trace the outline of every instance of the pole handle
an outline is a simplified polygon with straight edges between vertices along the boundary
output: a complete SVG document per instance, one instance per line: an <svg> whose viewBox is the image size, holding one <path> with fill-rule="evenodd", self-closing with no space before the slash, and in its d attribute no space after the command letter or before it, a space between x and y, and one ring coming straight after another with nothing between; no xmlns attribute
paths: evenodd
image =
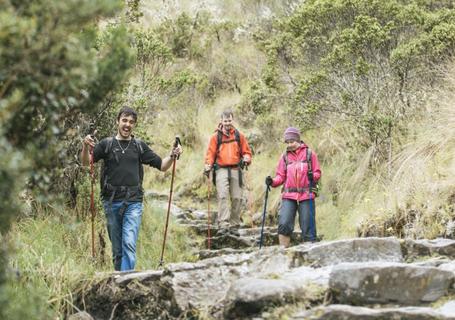
<svg viewBox="0 0 455 320"><path fill-rule="evenodd" d="M177 148L180 144L181 146L181 141L179 136L176 136L175 139L174 143L173 148ZM178 160L180 156L180 155L175 156L174 154L172 157L177 159Z"/></svg>

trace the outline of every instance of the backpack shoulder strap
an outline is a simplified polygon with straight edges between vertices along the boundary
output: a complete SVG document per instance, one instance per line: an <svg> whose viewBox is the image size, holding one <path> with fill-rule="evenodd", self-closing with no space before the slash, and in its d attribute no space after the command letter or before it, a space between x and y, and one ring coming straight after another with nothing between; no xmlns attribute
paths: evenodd
<svg viewBox="0 0 455 320"><path fill-rule="evenodd" d="M242 156L242 152L240 138L240 132L236 129L235 128L234 134L234 141L236 141L239 147L239 151L240 159ZM222 135L223 135L221 131L217 131L217 145L215 158L215 162L216 162L216 158L221 145L223 143L222 139ZM232 142L233 140L229 140L225 142Z"/></svg>
<svg viewBox="0 0 455 320"><path fill-rule="evenodd" d="M218 151L222 143L230 143L228 142L236 141L240 147L241 142L240 141L240 132L236 129L235 128L234 135L234 140L226 140L223 142L222 139L222 135L223 135L221 131L218 131L217 134L217 149Z"/></svg>
<svg viewBox="0 0 455 320"><path fill-rule="evenodd" d="M111 152L113 143L114 137L109 137L105 139L107 140L107 142L105 147L104 154L107 155Z"/></svg>
<svg viewBox="0 0 455 320"><path fill-rule="evenodd" d="M236 128L234 132L235 141L240 144L240 134L238 130Z"/></svg>
<svg viewBox="0 0 455 320"><path fill-rule="evenodd" d="M308 172L312 172L312 160L311 155L312 157L312 152L310 148L308 147L307 146L306 160L308 164Z"/></svg>
<svg viewBox="0 0 455 320"><path fill-rule="evenodd" d="M222 133L221 131L217 131L217 149L216 149L217 151L217 153L220 148L222 141Z"/></svg>
<svg viewBox="0 0 455 320"><path fill-rule="evenodd" d="M242 152L240 138L240 132L236 129L235 128L234 134L235 140L237 142L239 149L239 153L241 159L242 156Z"/></svg>
<svg viewBox="0 0 455 320"><path fill-rule="evenodd" d="M287 151L285 151L282 156L283 159L285 164L285 172L287 172L287 168L288 164L289 164Z"/></svg>
<svg viewBox="0 0 455 320"><path fill-rule="evenodd" d="M132 138L133 140L133 142L136 146L138 150L141 157L142 157L143 153L145 152L142 144L142 140L140 139Z"/></svg>

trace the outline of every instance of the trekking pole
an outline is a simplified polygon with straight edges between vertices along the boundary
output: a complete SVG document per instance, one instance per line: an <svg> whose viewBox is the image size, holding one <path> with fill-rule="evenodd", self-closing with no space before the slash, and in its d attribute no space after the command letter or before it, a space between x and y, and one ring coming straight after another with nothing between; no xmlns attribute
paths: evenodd
<svg viewBox="0 0 455 320"><path fill-rule="evenodd" d="M95 228L94 224L95 224L96 211L94 197L95 172L94 167L94 157L93 152L94 148L90 147L89 151L90 157L90 166L91 188L90 201L91 223L91 243L92 257L95 258Z"/></svg>
<svg viewBox="0 0 455 320"><path fill-rule="evenodd" d="M207 211L208 229L208 236L207 240L208 250L212 249L211 248L211 231L210 226L211 222L210 205L211 187L211 185L210 172L207 178L208 186L207 205Z"/></svg>
<svg viewBox="0 0 455 320"><path fill-rule="evenodd" d="M253 196L252 191L253 191L249 182L250 178L249 174L247 174L248 170L248 166L245 166L244 177L245 175L245 186L248 194L247 199L247 208L248 208L251 219L251 227L253 227L255 226L255 222L253 218Z"/></svg>
<svg viewBox="0 0 455 320"><path fill-rule="evenodd" d="M90 145L89 150L89 165L90 167L89 172L91 185L90 198L90 205L89 209L91 216L91 246L92 258L95 258L95 225L96 209L94 197L95 176L94 157L94 147ZM95 128L95 124L91 123L89 129L90 134L91 138L95 141L97 140L95 135L97 131Z"/></svg>
<svg viewBox="0 0 455 320"><path fill-rule="evenodd" d="M270 190L270 186L266 185L266 190L265 194L264 207L262 219L261 233L260 240L259 249L263 248L262 247L263 239L264 228L266 213L267 202L268 198L268 194Z"/></svg>
<svg viewBox="0 0 455 320"><path fill-rule="evenodd" d="M312 180L309 180L309 200L310 218L310 223L309 228L310 226L310 231L313 235L313 231L314 233L315 239L314 239L316 242L316 230L314 225L315 223L315 211L313 215L312 196L311 198L312 192ZM315 203L314 205L314 212L315 210ZM314 197L313 200L314 202Z"/></svg>
<svg viewBox="0 0 455 320"><path fill-rule="evenodd" d="M163 259L165 247L167 232L169 219L171 204L172 199L173 187L174 178L175 174L176 160L179 159L179 156L172 155L171 157L173 158L172 171L171 179L170 192L168 206L166 220L165 226L164 235L162 246L161 256L160 258L159 267L163 267ZM174 146L174 148L179 147L177 146L181 144L178 136L176 136Z"/></svg>

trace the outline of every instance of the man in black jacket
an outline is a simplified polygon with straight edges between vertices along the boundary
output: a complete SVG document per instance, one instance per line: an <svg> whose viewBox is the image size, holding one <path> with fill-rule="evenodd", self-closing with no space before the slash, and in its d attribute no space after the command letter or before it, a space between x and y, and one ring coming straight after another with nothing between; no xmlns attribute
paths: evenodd
<svg viewBox="0 0 455 320"><path fill-rule="evenodd" d="M116 136L103 139L96 145L92 135L88 135L84 138L81 154L81 161L84 166L88 166L90 162L90 148L93 148L93 159L95 163L103 158L104 164L101 176L102 196L104 208L107 220L107 227L112 246L113 261L115 270L124 271L134 269L136 261L136 243L141 222L143 193L142 185L143 175L143 163L162 171L165 171L171 167L174 158L183 152L180 145L172 149L169 156L162 158L152 151L148 145L139 139L135 139L132 133L137 121L137 113L129 107L123 107L119 112L117 118L117 132Z"/></svg>

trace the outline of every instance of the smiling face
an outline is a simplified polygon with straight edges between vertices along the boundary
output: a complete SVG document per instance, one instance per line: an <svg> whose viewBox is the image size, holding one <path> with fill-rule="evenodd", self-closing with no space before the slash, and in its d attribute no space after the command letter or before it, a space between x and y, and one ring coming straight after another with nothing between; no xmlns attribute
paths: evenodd
<svg viewBox="0 0 455 320"><path fill-rule="evenodd" d="M136 122L135 118L131 115L126 115L122 114L118 120L117 122L118 128L118 135L124 140L129 140L131 137L131 135L135 126Z"/></svg>
<svg viewBox="0 0 455 320"><path fill-rule="evenodd" d="M233 116L231 115L229 116L224 116L221 118L221 122L223 126L223 128L227 131L228 131L232 128L233 124Z"/></svg>
<svg viewBox="0 0 455 320"><path fill-rule="evenodd" d="M287 144L287 151L294 151L298 149L300 145L300 141L292 139L290 139L284 142Z"/></svg>

